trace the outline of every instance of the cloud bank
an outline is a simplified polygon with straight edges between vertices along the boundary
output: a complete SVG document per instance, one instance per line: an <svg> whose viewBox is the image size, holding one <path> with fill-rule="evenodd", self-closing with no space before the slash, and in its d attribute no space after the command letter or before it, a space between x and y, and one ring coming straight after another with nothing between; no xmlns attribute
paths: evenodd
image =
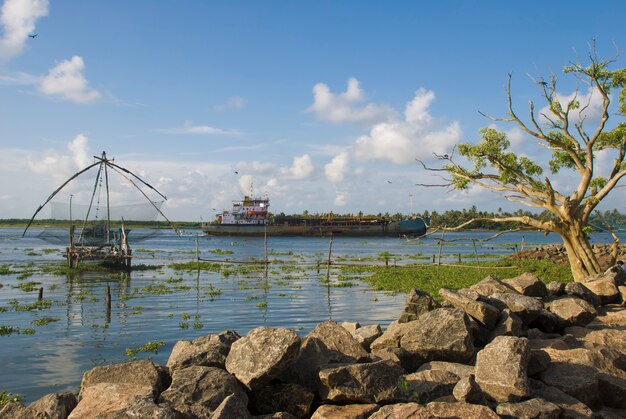
<svg viewBox="0 0 626 419"><path fill-rule="evenodd" d="M49 3L48 0L5 0L0 13L0 25L3 31L2 38L0 38L0 58L8 59L16 56L22 53L29 35L34 31L36 22L40 18L47 16Z"/></svg>

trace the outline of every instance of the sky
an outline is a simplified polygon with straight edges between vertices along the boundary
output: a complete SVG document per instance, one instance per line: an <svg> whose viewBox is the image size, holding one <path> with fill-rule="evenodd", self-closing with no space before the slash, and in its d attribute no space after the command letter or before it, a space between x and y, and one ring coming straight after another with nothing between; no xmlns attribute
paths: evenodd
<svg viewBox="0 0 626 419"><path fill-rule="evenodd" d="M514 125L492 122L480 113L505 117L507 102L504 87L511 72L513 101L520 115L528 115L529 100L543 107L535 79L559 76L558 95L568 97L576 91L590 103L586 122L590 128L597 119L597 94L561 72L565 64L584 60L594 39L600 56L615 57L614 69L624 67L626 4L622 1L599 1L591 8L588 1L451 1L433 2L403 1L155 1L3 0L0 12L0 180L0 218L29 218L46 199L73 174L93 163L103 151L117 164L132 171L168 198L161 208L170 220L207 221L245 194L269 194L272 212L403 213L469 208L487 210L528 208L508 202L493 192L475 188L463 192L415 185L441 182L417 163L437 164L432 153L449 154L457 143L477 143L481 127L493 126L506 132L514 152L544 161L546 155ZM89 204L96 181L96 171L88 171L64 187L53 199L57 203ZM130 183L112 175L110 185L112 205L140 203L145 199ZM626 211L626 188L617 188L599 208ZM572 172L554 175L553 186L570 194L577 178ZM597 157L598 171L607 166L612 157L606 153ZM37 218L49 218L51 212L45 207ZM613 110L610 125L621 121ZM99 188L95 202L104 202ZM161 199L147 189L149 199Z"/></svg>

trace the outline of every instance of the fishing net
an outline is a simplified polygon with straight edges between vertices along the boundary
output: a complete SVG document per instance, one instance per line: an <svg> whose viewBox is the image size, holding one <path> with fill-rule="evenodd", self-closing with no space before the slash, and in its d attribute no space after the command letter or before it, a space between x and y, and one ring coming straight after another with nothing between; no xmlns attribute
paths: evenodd
<svg viewBox="0 0 626 419"><path fill-rule="evenodd" d="M74 238L74 243L93 244L104 243L120 236L122 223L129 242L139 242L159 235L163 231L156 228L145 228L145 225L140 228L132 226L133 222L142 222L148 224L157 220L160 208L164 201L151 202L106 207L56 202L50 202L51 214L50 219L64 225L52 225L43 229L36 237L52 244L69 244L69 224L75 225ZM107 231L107 220L110 220L108 232Z"/></svg>

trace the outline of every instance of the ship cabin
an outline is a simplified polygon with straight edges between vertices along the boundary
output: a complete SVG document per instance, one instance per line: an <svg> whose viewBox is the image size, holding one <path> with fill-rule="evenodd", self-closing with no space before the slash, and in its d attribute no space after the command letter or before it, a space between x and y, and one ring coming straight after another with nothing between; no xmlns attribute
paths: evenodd
<svg viewBox="0 0 626 419"><path fill-rule="evenodd" d="M219 224L238 224L259 225L263 225L267 223L269 214L268 210L269 204L269 199L266 195L261 198L254 198L246 195L242 201L233 201L233 203L231 211L225 211L216 217Z"/></svg>

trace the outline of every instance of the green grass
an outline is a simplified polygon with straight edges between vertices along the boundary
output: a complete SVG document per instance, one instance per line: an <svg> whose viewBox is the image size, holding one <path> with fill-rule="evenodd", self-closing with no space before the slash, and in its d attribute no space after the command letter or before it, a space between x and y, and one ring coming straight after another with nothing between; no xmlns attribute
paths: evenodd
<svg viewBox="0 0 626 419"><path fill-rule="evenodd" d="M2 391L1 393L0 391L0 408L1 408L8 404L12 402L20 403L23 401L23 397L20 395L11 393L6 391Z"/></svg>
<svg viewBox="0 0 626 419"><path fill-rule="evenodd" d="M366 266L358 266L342 267L342 275L358 275L374 289L398 292L409 292L413 287L426 292L438 299L438 292L440 288L458 289L468 287L478 282L489 275L501 279L514 277L524 272L531 272L547 283L553 281L567 282L571 280L571 274L568 265L559 264L551 260L523 260L519 261L505 258L498 261L490 262L481 262L479 270L474 263L469 263L451 266L445 265L418 264L394 267Z"/></svg>

